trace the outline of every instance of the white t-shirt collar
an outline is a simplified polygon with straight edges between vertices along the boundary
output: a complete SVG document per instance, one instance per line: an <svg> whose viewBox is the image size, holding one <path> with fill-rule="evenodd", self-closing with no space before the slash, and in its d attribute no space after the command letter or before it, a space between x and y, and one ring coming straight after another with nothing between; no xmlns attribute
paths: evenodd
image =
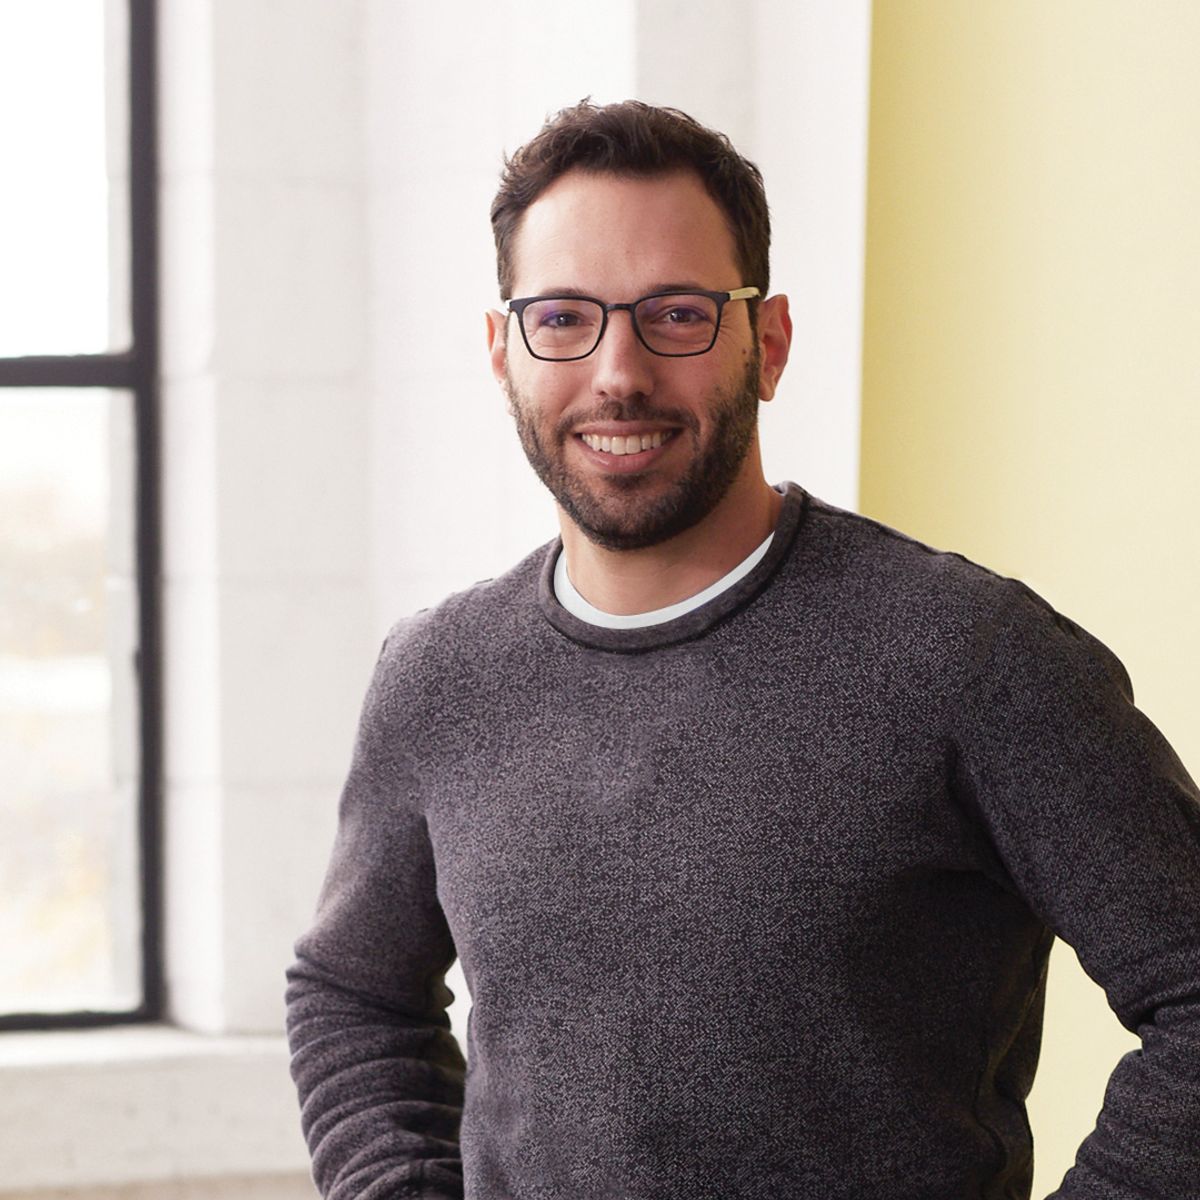
<svg viewBox="0 0 1200 1200"><path fill-rule="evenodd" d="M560 550L554 568L554 591L559 604L576 618L594 625L615 629L632 629L661 624L675 619L703 605L739 581L752 570L765 555L774 536L774 532L728 573L698 593L672 605L647 612L634 614L612 614L596 608L580 595L571 582L567 570L565 556Z"/></svg>

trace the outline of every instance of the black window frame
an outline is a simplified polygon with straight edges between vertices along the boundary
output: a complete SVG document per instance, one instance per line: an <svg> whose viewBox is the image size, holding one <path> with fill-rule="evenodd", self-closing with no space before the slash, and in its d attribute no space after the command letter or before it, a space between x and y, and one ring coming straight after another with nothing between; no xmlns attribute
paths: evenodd
<svg viewBox="0 0 1200 1200"><path fill-rule="evenodd" d="M129 350L103 354L0 357L0 388L106 388L132 392L134 404L135 470L135 550L138 605L138 639L135 669L138 696L139 770L138 820L140 879L142 1000L133 1010L0 1013L0 1030L66 1029L160 1021L165 1006L162 943L162 838L161 606L159 460L158 154L156 0L128 0L129 203L131 336Z"/></svg>

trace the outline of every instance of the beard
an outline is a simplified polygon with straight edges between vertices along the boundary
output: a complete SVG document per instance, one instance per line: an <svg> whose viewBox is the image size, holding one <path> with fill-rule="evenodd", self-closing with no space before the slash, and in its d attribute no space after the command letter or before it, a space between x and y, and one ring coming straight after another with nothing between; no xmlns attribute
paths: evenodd
<svg viewBox="0 0 1200 1200"><path fill-rule="evenodd" d="M633 550L659 544L698 524L714 510L734 483L752 446L758 419L759 354L757 346L740 379L733 387L715 390L707 401L713 424L707 441L702 441L699 419L691 411L655 406L639 394L627 401L608 400L591 412L573 413L544 434L534 419L535 407L506 374L505 390L523 450L535 472L576 526L594 543L608 550ZM654 466L645 472L603 477L569 469L564 451L572 428L589 421L656 421L677 427L672 440L687 439L691 444L691 460L681 476L663 489Z"/></svg>

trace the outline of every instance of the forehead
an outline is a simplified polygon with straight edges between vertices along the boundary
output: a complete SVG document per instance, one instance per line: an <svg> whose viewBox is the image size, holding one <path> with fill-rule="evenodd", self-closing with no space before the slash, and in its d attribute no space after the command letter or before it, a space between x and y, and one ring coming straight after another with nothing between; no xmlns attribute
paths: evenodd
<svg viewBox="0 0 1200 1200"><path fill-rule="evenodd" d="M572 170L553 182L526 211L513 244L514 295L536 294L560 288L574 288L609 298L625 298L666 285L685 284L720 290L740 286L733 238L724 214L693 171L680 171L650 177L630 176Z"/></svg>

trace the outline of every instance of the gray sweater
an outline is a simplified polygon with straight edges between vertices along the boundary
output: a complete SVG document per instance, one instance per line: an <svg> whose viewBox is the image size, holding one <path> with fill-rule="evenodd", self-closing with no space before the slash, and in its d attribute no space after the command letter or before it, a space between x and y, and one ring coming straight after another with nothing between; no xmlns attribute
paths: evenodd
<svg viewBox="0 0 1200 1200"><path fill-rule="evenodd" d="M735 587L681 618L641 630L604 630L572 618L554 599L550 575L559 544L391 629L373 675L340 808L339 830L314 925L298 943L287 995L293 1066L318 1185L329 1200L562 1200L1010 1200L1029 1196L1033 1149L1024 1106L1038 1054L1048 954L1055 933L1072 945L1124 1025L1143 1040L1115 1066L1099 1121L1055 1197L1076 1200L1177 1200L1200 1196L1200 805L1196 784L1133 700L1125 669L1107 648L1024 586L788 486L769 554ZM448 1026L445 971L458 955L472 996L466 1062Z"/></svg>

